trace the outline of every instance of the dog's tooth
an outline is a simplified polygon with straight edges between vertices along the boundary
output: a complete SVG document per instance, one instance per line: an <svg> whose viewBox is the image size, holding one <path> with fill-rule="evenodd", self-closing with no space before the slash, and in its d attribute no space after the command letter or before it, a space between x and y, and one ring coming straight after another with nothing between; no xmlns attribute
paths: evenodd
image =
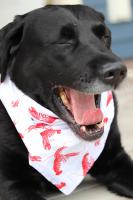
<svg viewBox="0 0 133 200"><path fill-rule="evenodd" d="M60 92L60 96L65 106L69 109L70 109L70 105L66 95L64 91L62 89Z"/></svg>
<svg viewBox="0 0 133 200"><path fill-rule="evenodd" d="M59 90L60 93L64 92L64 89L60 87Z"/></svg>
<svg viewBox="0 0 133 200"><path fill-rule="evenodd" d="M104 125L104 124L103 120L100 124L96 124L97 127L101 129Z"/></svg>
<svg viewBox="0 0 133 200"><path fill-rule="evenodd" d="M63 91L60 95L61 98L64 104L67 104L68 102L68 101L64 92Z"/></svg>
<svg viewBox="0 0 133 200"><path fill-rule="evenodd" d="M86 127L85 126L81 126L80 129L82 132L86 132Z"/></svg>

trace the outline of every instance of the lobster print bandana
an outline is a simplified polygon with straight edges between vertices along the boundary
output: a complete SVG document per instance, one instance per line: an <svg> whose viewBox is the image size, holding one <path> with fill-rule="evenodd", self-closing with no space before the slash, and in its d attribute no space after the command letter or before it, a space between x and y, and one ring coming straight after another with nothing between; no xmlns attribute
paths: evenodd
<svg viewBox="0 0 133 200"><path fill-rule="evenodd" d="M95 141L91 142L86 141L76 135L65 122L52 112L39 104L19 90L11 80L8 76L5 81L0 85L0 98L16 128L20 137L25 145L29 153L29 165L36 169L40 173L49 181L57 187L62 192L67 195L69 194L79 185L100 155L104 148L105 144L110 128L114 115L114 104L112 95L111 91L101 93L101 101L100 106L104 116L104 132L101 138Z"/></svg>

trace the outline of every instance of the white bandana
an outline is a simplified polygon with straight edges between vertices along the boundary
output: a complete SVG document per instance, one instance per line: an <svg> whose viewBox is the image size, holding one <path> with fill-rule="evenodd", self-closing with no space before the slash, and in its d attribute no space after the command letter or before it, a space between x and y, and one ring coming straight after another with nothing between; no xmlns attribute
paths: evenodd
<svg viewBox="0 0 133 200"><path fill-rule="evenodd" d="M112 121L114 117L114 104L112 94L112 92L110 91L102 93L101 98L101 103L100 107L103 113L104 117L104 133L101 138L95 141L91 142L86 141L76 135L65 122L52 112L39 104L30 98L20 91L10 79L8 76L5 81L0 85L0 98L16 128L27 149L29 153L29 164L45 177L49 181L65 194L68 195L79 185L100 155L104 148L105 144L110 128Z"/></svg>

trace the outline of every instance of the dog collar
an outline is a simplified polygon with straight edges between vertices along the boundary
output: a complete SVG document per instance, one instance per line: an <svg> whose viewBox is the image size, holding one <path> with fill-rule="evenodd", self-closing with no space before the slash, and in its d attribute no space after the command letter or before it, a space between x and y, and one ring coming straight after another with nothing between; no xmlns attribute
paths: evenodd
<svg viewBox="0 0 133 200"><path fill-rule="evenodd" d="M114 115L114 103L112 93L111 91L101 93L101 103L100 107L103 113L104 117L104 132L101 138L95 141L91 142L86 141L76 135L65 122L52 112L39 104L19 90L15 85L7 76L5 80L0 86L0 98L16 128L19 135L26 147L29 153L29 165L33 167L49 181L57 187L62 192L67 195L71 193L81 182L92 167L94 163L102 152L104 148L106 141Z"/></svg>

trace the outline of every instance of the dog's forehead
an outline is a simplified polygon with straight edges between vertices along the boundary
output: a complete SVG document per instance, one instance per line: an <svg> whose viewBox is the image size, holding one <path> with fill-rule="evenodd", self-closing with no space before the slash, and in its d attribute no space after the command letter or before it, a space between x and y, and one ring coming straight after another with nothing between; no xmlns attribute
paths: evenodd
<svg viewBox="0 0 133 200"><path fill-rule="evenodd" d="M42 26L43 24L45 27L45 28L50 26L54 28L55 28L55 25L58 29L58 26L62 26L68 23L75 24L79 22L80 21L82 21L82 23L88 23L92 21L104 21L104 17L102 14L87 6L79 5L75 5L71 6L47 6L32 13L31 16L31 20L37 24Z"/></svg>
<svg viewBox="0 0 133 200"><path fill-rule="evenodd" d="M25 30L25 34L24 34L26 38L30 39L31 36L34 32L34 37L35 37L40 41L44 43L49 43L53 42L59 38L60 32L62 27L68 24L73 24L80 33L86 32L88 33L91 26L91 25L99 23L104 21L104 18L102 14L87 6L77 5L79 6L49 6L39 9L36 10L30 13L26 18Z"/></svg>

